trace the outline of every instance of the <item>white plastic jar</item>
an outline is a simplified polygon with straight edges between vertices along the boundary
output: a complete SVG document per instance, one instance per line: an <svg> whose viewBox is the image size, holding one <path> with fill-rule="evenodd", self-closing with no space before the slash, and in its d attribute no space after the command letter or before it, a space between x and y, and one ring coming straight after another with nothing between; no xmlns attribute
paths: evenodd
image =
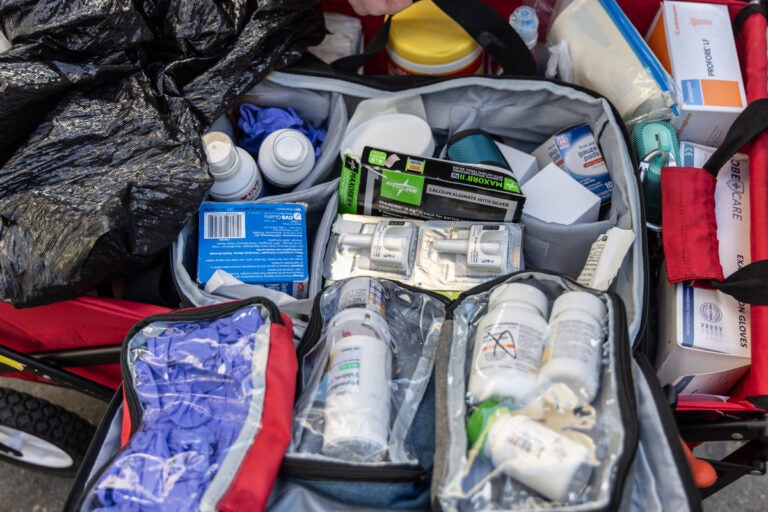
<svg viewBox="0 0 768 512"><path fill-rule="evenodd" d="M607 308L601 299L591 293L579 291L572 291L561 294L554 302L550 320L549 355L540 372L543 386L557 382L565 384L577 395L580 405L592 402L599 388L602 347L606 334L606 322Z"/></svg>
<svg viewBox="0 0 768 512"><path fill-rule="evenodd" d="M590 449L533 419L487 402L480 407L471 415L467 425L467 433L471 443L482 442L481 453L491 460L493 465L509 476L550 500L562 503L575 502L588 484L594 467Z"/></svg>
<svg viewBox="0 0 768 512"><path fill-rule="evenodd" d="M315 164L315 150L308 137L296 129L280 129L269 134L260 145L258 157L258 163L265 180L278 187L287 188L295 186L308 176Z"/></svg>
<svg viewBox="0 0 768 512"><path fill-rule="evenodd" d="M263 189L262 179L256 163L249 153L242 148L236 146L226 133L213 131L205 134L202 138L210 172L214 178L214 182L209 192L210 198L216 201L248 201L257 199L262 195Z"/></svg>
<svg viewBox="0 0 768 512"><path fill-rule="evenodd" d="M544 293L535 287L521 283L500 284L490 295L487 314L479 321L474 341L472 361L468 385L468 400L472 405L491 398L500 401L510 401L514 403L525 403L532 398L537 389L538 375L546 343L547 327L548 300Z"/></svg>
<svg viewBox="0 0 768 512"><path fill-rule="evenodd" d="M392 359L390 349L391 335L387 321L376 309L383 311L384 303L378 301L378 291L371 283L380 288L380 284L368 278L358 278L350 281L342 287L339 299L339 311L328 323L326 335L331 347L327 379L327 390L324 413L323 453L329 456L350 461L380 461L387 455L391 396L390 388ZM355 296L347 298L343 297L344 290L352 282L352 287L348 291ZM362 291L370 292L363 296Z"/></svg>

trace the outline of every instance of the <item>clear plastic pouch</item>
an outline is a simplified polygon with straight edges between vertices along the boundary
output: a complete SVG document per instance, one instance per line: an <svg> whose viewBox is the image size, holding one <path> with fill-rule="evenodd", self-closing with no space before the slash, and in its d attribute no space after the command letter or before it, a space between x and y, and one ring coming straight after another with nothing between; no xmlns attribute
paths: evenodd
<svg viewBox="0 0 768 512"><path fill-rule="evenodd" d="M506 338L484 324L484 318L491 317L501 290L511 283L535 288L542 296L545 319L556 300L568 292L586 290L566 279L549 274L520 273L508 279L471 291L452 306L452 321L446 322L436 372L438 395L443 386L448 418L445 428L438 424L437 448L440 483L437 487L437 498L443 510L475 511L521 509L603 509L608 505L628 468L637 434L634 425L633 390L625 375L630 373L626 329L620 311L607 294L588 293L605 311L603 328L590 330L582 325L582 334L591 332L584 346L592 345L594 369L599 386L595 391L593 379L585 378L581 386L563 377L569 368L564 364L545 376L541 368L530 367L520 359L534 352L531 339L537 329L545 342L538 364L552 364L551 320L534 320L533 309L522 307L504 314ZM529 393L521 393L521 384L497 386L499 392L478 402L470 397L472 373L479 371L478 356L519 376L531 376ZM505 391L516 392L525 399L506 398ZM488 336L493 336L497 343L487 344ZM570 324L571 335L579 330ZM507 384L521 381L509 378Z"/></svg>
<svg viewBox="0 0 768 512"><path fill-rule="evenodd" d="M292 442L287 456L321 461L340 462L362 467L418 463L405 441L431 376L439 332L444 315L445 303L434 296L413 291L391 281L356 278L334 283L322 292L316 302L317 324L310 326L299 350L301 373L300 382L301 392L296 405Z"/></svg>

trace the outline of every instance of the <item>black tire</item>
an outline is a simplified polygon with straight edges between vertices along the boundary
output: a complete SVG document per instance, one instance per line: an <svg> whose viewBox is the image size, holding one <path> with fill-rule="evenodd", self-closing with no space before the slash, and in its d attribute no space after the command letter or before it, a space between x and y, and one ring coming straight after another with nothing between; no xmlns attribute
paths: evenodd
<svg viewBox="0 0 768 512"><path fill-rule="evenodd" d="M11 389L0 387L0 460L31 469L62 475L74 475L81 462L95 431L91 424L76 414L40 398ZM9 442L8 434L16 434L20 440L23 434L32 444L23 443L20 449L4 444L4 440ZM52 450L53 455L48 458L39 456L39 447Z"/></svg>

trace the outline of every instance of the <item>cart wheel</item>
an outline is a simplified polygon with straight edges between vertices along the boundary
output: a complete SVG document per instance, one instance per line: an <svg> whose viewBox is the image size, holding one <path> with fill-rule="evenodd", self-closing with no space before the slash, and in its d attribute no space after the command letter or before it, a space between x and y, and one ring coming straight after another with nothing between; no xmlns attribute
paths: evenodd
<svg viewBox="0 0 768 512"><path fill-rule="evenodd" d="M95 431L94 427L81 417L57 405L23 392L0 387L0 459L26 468L59 474L74 474L82 460Z"/></svg>

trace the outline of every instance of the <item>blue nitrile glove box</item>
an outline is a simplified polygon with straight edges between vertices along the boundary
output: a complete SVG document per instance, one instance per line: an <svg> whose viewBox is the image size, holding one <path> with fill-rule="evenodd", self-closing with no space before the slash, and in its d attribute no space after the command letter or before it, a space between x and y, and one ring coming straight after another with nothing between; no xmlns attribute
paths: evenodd
<svg viewBox="0 0 768 512"><path fill-rule="evenodd" d="M305 298L307 293L308 273L308 259L306 225L306 207L300 204L237 202L202 202L199 215L198 258L198 281L204 285L218 269L226 271L244 283L256 284L287 293L299 298Z"/></svg>

